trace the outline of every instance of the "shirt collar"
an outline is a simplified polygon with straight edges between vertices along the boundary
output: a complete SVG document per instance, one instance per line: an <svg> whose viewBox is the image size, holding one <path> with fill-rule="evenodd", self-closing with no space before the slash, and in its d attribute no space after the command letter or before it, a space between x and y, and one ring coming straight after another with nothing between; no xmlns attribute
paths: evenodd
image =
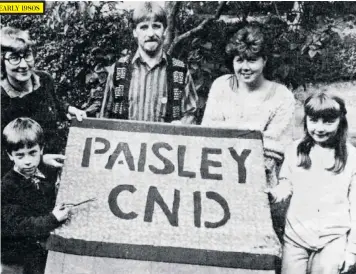
<svg viewBox="0 0 356 274"><path fill-rule="evenodd" d="M142 58L138 50L137 50L133 58L132 59L131 63L133 64L137 62L138 60L142 63L146 63L145 62ZM160 64L162 62L167 62L167 55L163 50L161 58L160 59L157 64Z"/></svg>
<svg viewBox="0 0 356 274"><path fill-rule="evenodd" d="M35 172L32 176L27 176L21 173L17 167L18 166L14 166L13 170L17 173L24 177L26 179L28 179L34 177L42 179L44 179L47 177L37 168Z"/></svg>
<svg viewBox="0 0 356 274"><path fill-rule="evenodd" d="M36 90L41 86L40 82L40 78L36 73L32 71L32 75L31 78L33 86L33 90L28 92L20 92L13 87L9 82L7 78L1 80L1 87L3 88L10 98L17 98L17 97L21 98L30 93Z"/></svg>

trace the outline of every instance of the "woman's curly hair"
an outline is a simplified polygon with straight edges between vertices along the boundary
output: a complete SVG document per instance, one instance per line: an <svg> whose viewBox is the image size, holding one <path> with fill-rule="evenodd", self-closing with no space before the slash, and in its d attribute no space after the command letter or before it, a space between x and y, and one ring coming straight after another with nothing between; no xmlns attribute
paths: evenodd
<svg viewBox="0 0 356 274"><path fill-rule="evenodd" d="M262 27L261 23L255 22L250 22L246 25L233 34L225 48L225 51L227 55L229 63L232 63L232 61L235 56L239 56L243 58L260 57L266 58L267 56L265 38Z"/></svg>

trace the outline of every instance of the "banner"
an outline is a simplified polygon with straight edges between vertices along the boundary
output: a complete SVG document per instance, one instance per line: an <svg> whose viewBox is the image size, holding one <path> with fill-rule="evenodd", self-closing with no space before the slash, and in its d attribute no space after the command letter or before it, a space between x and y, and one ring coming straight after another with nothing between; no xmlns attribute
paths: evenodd
<svg viewBox="0 0 356 274"><path fill-rule="evenodd" d="M260 132L186 126L97 119L87 119L82 122L74 122L70 129L66 151L67 158L56 203L77 203L95 197L96 201L83 204L73 208L73 214L66 224L56 230L49 238L48 247L51 251L87 256L103 257L248 269L274 270L275 256L279 254L279 242L273 230L267 195L263 192L266 182L263 160L263 152Z"/></svg>

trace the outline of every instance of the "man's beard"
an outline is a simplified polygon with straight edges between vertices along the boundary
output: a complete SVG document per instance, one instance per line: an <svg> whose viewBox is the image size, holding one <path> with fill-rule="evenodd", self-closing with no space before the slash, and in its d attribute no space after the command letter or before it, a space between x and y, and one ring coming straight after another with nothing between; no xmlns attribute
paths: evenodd
<svg viewBox="0 0 356 274"><path fill-rule="evenodd" d="M153 40L149 40L151 41L146 41L146 43L149 42L156 42L157 44L157 46L153 49L147 48L145 47L144 49L148 56L149 55L150 57L154 57L161 51L162 45L160 42L161 41Z"/></svg>
<svg viewBox="0 0 356 274"><path fill-rule="evenodd" d="M155 57L159 52L159 48L154 49L156 50L145 50L146 54L150 56L151 57Z"/></svg>

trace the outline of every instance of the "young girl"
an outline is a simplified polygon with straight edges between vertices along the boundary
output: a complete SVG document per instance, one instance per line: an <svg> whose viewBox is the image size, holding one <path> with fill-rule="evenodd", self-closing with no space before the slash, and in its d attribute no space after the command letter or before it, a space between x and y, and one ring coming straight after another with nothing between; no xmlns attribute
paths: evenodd
<svg viewBox="0 0 356 274"><path fill-rule="evenodd" d="M280 202L291 196L290 206L288 210L285 230L282 263L282 274L297 274L310 273L331 274L344 273L350 270L356 262L356 148L347 142L347 134L348 126L346 116L346 110L344 101L338 97L322 93L308 97L304 105L305 111L304 123L305 135L303 139L298 141L287 150L279 177L279 185L272 189L270 193L275 202Z"/></svg>

